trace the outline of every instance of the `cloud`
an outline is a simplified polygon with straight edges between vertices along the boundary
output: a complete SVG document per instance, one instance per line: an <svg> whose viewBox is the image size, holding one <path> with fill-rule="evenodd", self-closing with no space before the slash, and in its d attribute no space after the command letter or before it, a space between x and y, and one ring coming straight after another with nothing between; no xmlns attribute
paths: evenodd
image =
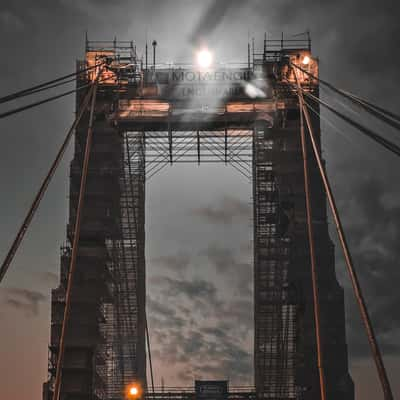
<svg viewBox="0 0 400 400"><path fill-rule="evenodd" d="M172 329L181 328L185 325L185 321L182 317L178 315L178 311L172 307L169 302L169 306L165 305L166 302L158 301L149 296L147 298L147 313L149 317L149 325L152 329L156 329L161 326L163 330L168 329Z"/></svg>
<svg viewBox="0 0 400 400"><path fill-rule="evenodd" d="M164 304L165 303L159 302L158 302L150 296L147 296L147 309L150 313L154 313L158 315L170 317L176 314L175 313L175 312Z"/></svg>
<svg viewBox="0 0 400 400"><path fill-rule="evenodd" d="M213 266L215 267L218 274L224 277L224 279L232 284L234 288L238 290L239 295L243 297L248 297L252 295L253 273L252 263L240 261L240 257L231 249L219 246L214 243L204 250L199 254L206 256Z"/></svg>
<svg viewBox="0 0 400 400"><path fill-rule="evenodd" d="M190 258L188 254L182 252L178 252L177 254L172 255L168 255L157 257L151 258L148 264L157 264L162 267L165 267L171 270L176 271L184 271L189 267L190 263Z"/></svg>
<svg viewBox="0 0 400 400"><path fill-rule="evenodd" d="M270 12L282 25L291 29L295 27L303 28L310 28L313 37L314 47L321 51L324 57L321 61L327 64L331 63L330 68L324 69L323 74L328 75L345 87L351 87L358 86L359 91L369 90L375 96L379 96L381 102L385 100L382 94L382 88L384 93L388 83L394 82L400 63L400 55L394 53L390 50L395 41L400 37L400 27L397 20L397 16L400 9L399 3L389 0L381 8L375 0L356 0L349 2L343 0L333 1L304 0L295 4L290 0L266 2L260 0L256 0L255 7L260 16ZM371 81L379 80L383 85L370 85ZM311 15L308 10L313 10Z"/></svg>
<svg viewBox="0 0 400 400"><path fill-rule="evenodd" d="M158 297L149 296L147 301L148 307L148 316L150 320L150 334L154 361L158 366L173 365L173 379L181 384L187 384L196 377L222 379L229 377L231 381L238 383L251 380L252 368L252 344L253 307L250 299L242 299L230 301L223 301L213 282L200 279L173 279L169 277L157 276L150 279L153 287L159 289L160 293Z"/></svg>
<svg viewBox="0 0 400 400"><path fill-rule="evenodd" d="M362 289L365 296L373 324L384 352L391 355L400 354L400 346L397 339L400 329L400 317L398 311L400 300L400 292L394 288L395 283L400 281L400 272L399 268L400 250L398 243L400 235L400 206L389 207L385 203L384 197L385 189L376 178L368 177L361 180L353 189L353 196L346 205L345 215L350 223L346 230L349 238L355 264L359 276ZM362 332L364 328L352 318L360 312L355 304L351 299L347 314L352 320L348 325L348 337L350 353L356 357L369 357L370 353ZM348 298L353 299L353 294L348 292Z"/></svg>
<svg viewBox="0 0 400 400"><path fill-rule="evenodd" d="M24 30L24 26L25 26L23 21L20 17L9 10L3 10L1 11L0 12L0 26L1 26L3 30L9 33L18 33Z"/></svg>
<svg viewBox="0 0 400 400"><path fill-rule="evenodd" d="M205 39L215 31L218 26L222 21L225 15L234 7L236 11L242 6L242 2L238 0L212 0L211 4L205 9L190 38L190 42L193 44L197 44Z"/></svg>
<svg viewBox="0 0 400 400"><path fill-rule="evenodd" d="M192 299L200 299L205 298L212 299L216 299L216 295L217 291L216 287L210 282L206 280L200 279L187 280L185 279L174 279L169 277L161 276L156 276L150 279L152 283L159 286L163 288L163 293L167 296L175 297L176 296L185 296Z"/></svg>
<svg viewBox="0 0 400 400"><path fill-rule="evenodd" d="M184 329L167 331L163 330L161 342L157 343L154 353L158 359L169 365L173 365L176 372L176 377L183 382L192 381L194 377L211 378L217 379L230 378L230 380L237 383L244 379L249 380L251 373L251 369L252 357L249 351L244 350L240 338L236 338L225 333L223 329L217 327L213 329L201 329L197 326L192 328L186 327ZM160 339L160 335L152 332L157 339Z"/></svg>
<svg viewBox="0 0 400 400"><path fill-rule="evenodd" d="M223 224L227 225L232 223L234 218L250 219L251 215L251 205L237 198L229 196L224 196L218 203L198 208L191 210L191 214L202 218L211 223L216 224Z"/></svg>
<svg viewBox="0 0 400 400"><path fill-rule="evenodd" d="M58 284L59 280L59 278L58 274L55 273L50 271L46 271L41 273L40 274L39 279L40 279L44 282L52 287L54 287Z"/></svg>
<svg viewBox="0 0 400 400"><path fill-rule="evenodd" d="M24 311L26 315L35 316L39 314L39 305L47 299L45 295L39 292L26 289L16 288L3 288L0 293L3 300L3 303L15 309Z"/></svg>

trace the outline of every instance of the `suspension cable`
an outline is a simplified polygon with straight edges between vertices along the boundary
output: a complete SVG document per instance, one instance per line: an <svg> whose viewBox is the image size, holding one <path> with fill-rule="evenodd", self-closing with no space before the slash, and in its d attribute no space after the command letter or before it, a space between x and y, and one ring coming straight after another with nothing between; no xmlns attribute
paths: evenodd
<svg viewBox="0 0 400 400"><path fill-rule="evenodd" d="M75 93L92 85L92 83L82 85L77 88L48 98L23 106L16 108L6 112L0 114L0 119L5 118L12 115L38 106L66 96Z"/></svg>
<svg viewBox="0 0 400 400"><path fill-rule="evenodd" d="M153 395L155 393L154 380L153 369L152 364L151 349L150 344L149 331L147 319L147 315L145 312L145 323L146 335L148 352L149 360L150 371L151 381L152 391Z"/></svg>
<svg viewBox="0 0 400 400"><path fill-rule="evenodd" d="M346 93L350 96L358 100L379 111L383 114L384 114L397 121L400 122L400 115L394 113L381 107L362 98L356 95L343 90L341 91L345 93Z"/></svg>
<svg viewBox="0 0 400 400"><path fill-rule="evenodd" d="M35 92L39 89L45 90L48 86L65 80L91 70L102 66L105 62L101 62L94 65L64 76L58 78L50 81L45 82L29 88L8 95L0 98L0 104L13 100L17 98L25 96Z"/></svg>
<svg viewBox="0 0 400 400"><path fill-rule="evenodd" d="M0 284L3 279L24 237L46 191L52 178L54 175L58 167L69 144L71 138L84 113L86 110L93 92L93 86L92 86L83 100L76 118L69 130L50 168L48 173L39 189L29 210L13 242L0 268Z"/></svg>
<svg viewBox="0 0 400 400"><path fill-rule="evenodd" d="M86 183L88 173L89 161L91 150L93 131L93 126L98 80L103 69L100 69L96 79L93 84L94 87L92 96L87 134L80 186L73 240L71 256L68 273L65 300L65 305L57 359L56 374L53 396L53 400L60 400L62 370L65 348L66 329L70 313L72 288L78 250L81 221L85 195Z"/></svg>
<svg viewBox="0 0 400 400"><path fill-rule="evenodd" d="M335 224L339 239L344 255L347 268L355 295L366 331L371 350L383 390L385 400L393 400L393 396L391 388L376 338L371 321L354 266L343 228L332 190L317 147L316 140L313 130L309 113L305 105L302 91L298 89L298 95L301 106L301 116L304 114L308 129L309 137L310 137L313 151L323 183Z"/></svg>
<svg viewBox="0 0 400 400"><path fill-rule="evenodd" d="M336 125L325 116L313 107L304 99L304 103L310 111L327 124L331 128L337 133L346 141L352 145L355 146L357 145L347 136L339 129L338 129Z"/></svg>
<svg viewBox="0 0 400 400"><path fill-rule="evenodd" d="M321 335L320 307L319 292L319 288L317 276L313 226L312 217L313 219L312 209L309 177L308 162L307 147L304 126L303 115L300 111L300 125L301 141L303 160L304 180L306 203L306 210L309 247L311 266L311 272L313 296L315 329L317 350L317 361L319 377L321 400L326 400L326 387L324 365L323 353ZM299 98L301 109L303 106L303 98ZM300 88L300 82L296 73L296 78L297 84Z"/></svg>
<svg viewBox="0 0 400 400"><path fill-rule="evenodd" d="M316 80L330 89L336 93L346 98L355 104L361 107L365 110L384 122L385 122L396 129L400 130L400 116L397 115L381 107L367 101L358 96L346 91L337 88L333 85L326 81L312 74L308 71L293 63L290 64L310 77Z"/></svg>
<svg viewBox="0 0 400 400"><path fill-rule="evenodd" d="M341 90L342 93L345 94L360 106L366 110L379 119L380 119L395 128L400 130L400 117L395 114L369 102L347 91Z"/></svg>
<svg viewBox="0 0 400 400"><path fill-rule="evenodd" d="M48 90L64 85L75 82L77 81L77 77L73 77L73 78L66 80L62 82L55 83L45 87L43 87L33 90L30 91L24 96L23 97L35 94Z"/></svg>
<svg viewBox="0 0 400 400"><path fill-rule="evenodd" d="M306 96L317 102L321 105L326 108L334 114L372 139L379 144L398 156L400 156L400 147L394 143L381 136L370 129L364 126L338 111L324 101L315 96L310 93L305 91L300 87L299 90Z"/></svg>

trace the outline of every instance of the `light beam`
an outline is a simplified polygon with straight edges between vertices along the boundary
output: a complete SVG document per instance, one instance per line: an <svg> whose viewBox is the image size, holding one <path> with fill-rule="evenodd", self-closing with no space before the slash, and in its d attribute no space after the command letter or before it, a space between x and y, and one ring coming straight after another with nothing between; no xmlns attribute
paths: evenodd
<svg viewBox="0 0 400 400"><path fill-rule="evenodd" d="M213 56L211 52L206 48L202 48L197 54L197 63L200 68L205 69L210 67L213 61Z"/></svg>

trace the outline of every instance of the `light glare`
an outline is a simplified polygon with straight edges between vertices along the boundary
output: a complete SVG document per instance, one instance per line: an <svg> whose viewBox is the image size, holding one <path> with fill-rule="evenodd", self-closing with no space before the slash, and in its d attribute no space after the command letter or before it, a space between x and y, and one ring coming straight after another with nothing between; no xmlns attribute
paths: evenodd
<svg viewBox="0 0 400 400"><path fill-rule="evenodd" d="M265 98L266 96L265 92L261 89L254 85L250 83L247 83L245 86L245 93L251 98Z"/></svg>
<svg viewBox="0 0 400 400"><path fill-rule="evenodd" d="M211 66L213 58L211 53L210 51L206 49L201 49L197 54L197 61L198 65L202 68L208 68Z"/></svg>
<svg viewBox="0 0 400 400"><path fill-rule="evenodd" d="M310 57L306 55L303 59L302 62L304 65L308 65L310 61Z"/></svg>
<svg viewBox="0 0 400 400"><path fill-rule="evenodd" d="M129 391L130 395L135 396L138 394L138 390L137 387L133 386L134 387L131 387Z"/></svg>

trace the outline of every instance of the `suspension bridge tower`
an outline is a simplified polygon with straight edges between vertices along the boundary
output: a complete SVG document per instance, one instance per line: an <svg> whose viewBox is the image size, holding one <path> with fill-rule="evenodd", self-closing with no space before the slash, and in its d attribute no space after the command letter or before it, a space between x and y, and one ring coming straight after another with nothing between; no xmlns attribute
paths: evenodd
<svg viewBox="0 0 400 400"><path fill-rule="evenodd" d="M147 390L146 365L145 260L145 221L144 208L146 180L161 167L178 162L219 162L232 165L248 178L253 186L254 228L254 391L246 397L276 400L302 399L321 400L319 365L322 353L328 399L353 400L354 396L353 384L348 371L343 292L335 276L334 247L328 232L326 198L315 159L308 157L309 198L312 205L312 221L320 312L320 337L316 334L315 299L308 232L305 174L301 133L303 122L295 87L318 97L318 82L303 72L295 72L294 64L318 77L318 60L312 56L310 41L265 40L263 52L250 54L247 66L200 67L143 65L132 42L87 43L85 61L78 63L78 88L93 81L95 88L78 91L76 106L78 111L90 89L92 96L76 129L74 155L70 168L70 199L67 244L61 248L60 285L52 291L51 336L49 354L49 380L44 385L44 400L50 400L54 389L62 326L66 322L61 375L60 400L123 400L126 388L132 381L139 382L147 397L156 396ZM65 322L68 281L70 277L72 245L76 234L76 217L82 203L82 216L73 277L70 290L70 312ZM316 112L311 119L321 154L319 116ZM308 138L304 144L308 154L312 154L311 142ZM309 105L318 111L318 102ZM82 175L87 182L82 191ZM86 168L84 159L90 154ZM87 70L97 64L99 68ZM322 348L318 351L319 338Z"/></svg>

